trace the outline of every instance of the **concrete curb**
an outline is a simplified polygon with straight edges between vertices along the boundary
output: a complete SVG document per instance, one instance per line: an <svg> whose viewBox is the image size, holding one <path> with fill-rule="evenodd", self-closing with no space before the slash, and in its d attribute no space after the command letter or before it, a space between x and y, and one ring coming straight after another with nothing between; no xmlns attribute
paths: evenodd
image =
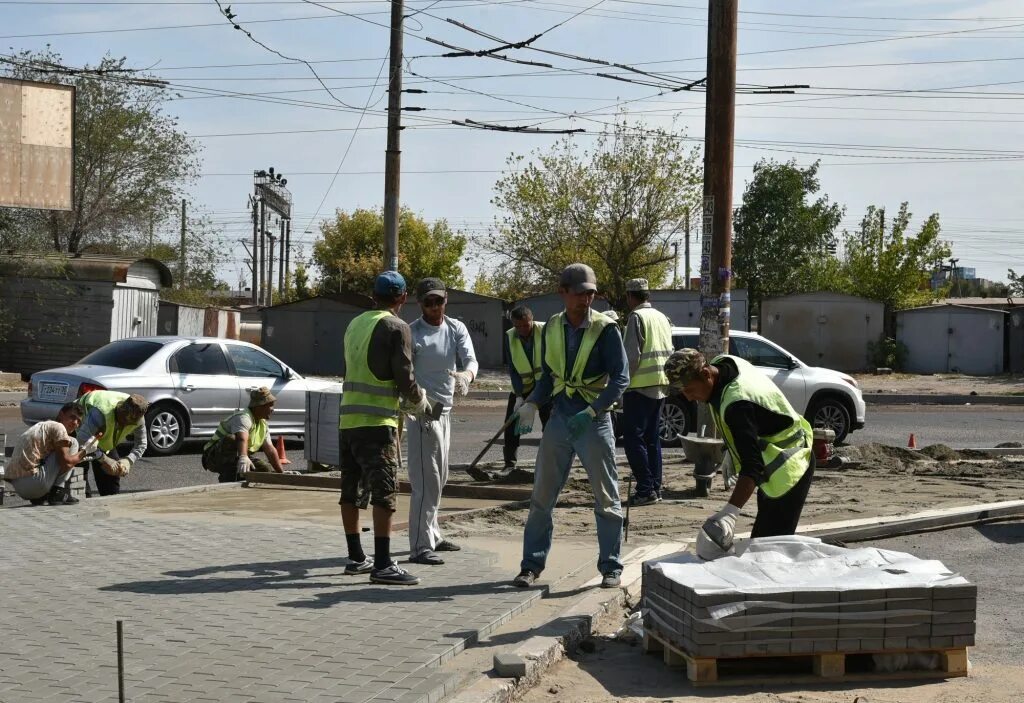
<svg viewBox="0 0 1024 703"><path fill-rule="evenodd" d="M915 404L948 405L1024 405L1024 396L1010 395L959 395L937 394L901 394L883 393L873 394L865 393L863 396L866 403L872 405L908 405Z"/></svg>
<svg viewBox="0 0 1024 703"><path fill-rule="evenodd" d="M192 493L200 493L218 490L225 490L233 488L241 488L240 483L229 483L207 484L174 488L145 491L139 491L108 496L94 496L84 500L83 503L99 502L104 504L112 502L142 500L157 497L187 494Z"/></svg>

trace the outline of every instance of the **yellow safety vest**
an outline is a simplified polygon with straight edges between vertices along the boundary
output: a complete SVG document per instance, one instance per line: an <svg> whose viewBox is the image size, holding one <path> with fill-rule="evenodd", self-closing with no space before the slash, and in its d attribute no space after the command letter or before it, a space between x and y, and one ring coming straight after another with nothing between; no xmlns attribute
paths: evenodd
<svg viewBox="0 0 1024 703"><path fill-rule="evenodd" d="M115 412L117 405L129 398L129 394L120 392L103 390L104 391L90 391L76 401L82 407L85 417L91 408L99 409L104 418L104 426L103 435L99 441L99 448L107 454L120 444L144 422L144 418L137 423L118 427Z"/></svg>
<svg viewBox="0 0 1024 703"><path fill-rule="evenodd" d="M671 324L665 315L651 307L643 307L633 311L640 319L644 332L644 342L640 355L638 368L631 378L628 389L634 389L668 385L669 381L663 365L673 351Z"/></svg>
<svg viewBox="0 0 1024 703"><path fill-rule="evenodd" d="M520 376L522 380L524 394L529 394L532 390L534 385L540 378L542 374L541 337L544 326L543 322L534 322L531 335L533 344L532 349L532 360L527 358L523 343L515 328L511 328L506 332L508 339L512 366Z"/></svg>
<svg viewBox="0 0 1024 703"><path fill-rule="evenodd" d="M564 312L558 313L549 320L544 331L544 359L551 371L553 382L553 396L563 392L570 398L577 393L588 403L593 403L601 392L607 385L607 373L587 378L583 377L584 370L597 341L605 327L614 324L613 320L602 313L591 309L590 326L586 329L571 372L566 373L566 357L565 336L563 328Z"/></svg>
<svg viewBox="0 0 1024 703"><path fill-rule="evenodd" d="M715 363L727 358L734 361L739 371L738 376L723 389L719 412L711 408L713 417L731 454L737 471L741 469L741 463L732 434L723 420L728 406L737 401L748 401L777 414L789 417L792 421L791 426L778 433L759 437L758 442L765 468L765 479L758 487L767 497L776 498L783 496L799 482L808 468L812 451L813 430L807 420L796 412L775 384L749 362L734 356L720 355L710 362Z"/></svg>
<svg viewBox="0 0 1024 703"><path fill-rule="evenodd" d="M247 414L252 417L253 425L248 434L248 454L254 454L261 449L269 433L268 425L266 420L258 420L252 415L251 408L234 413L220 423L213 437L204 446L204 452L226 437L233 437L233 433L227 429L229 422L237 416Z"/></svg>
<svg viewBox="0 0 1024 703"><path fill-rule="evenodd" d="M346 366L346 373L339 411L339 429L381 426L398 427L399 407L399 394L395 380L382 380L375 376L369 366L368 356L371 337L378 322L392 315L389 310L373 310L361 314L349 324L344 336L344 350Z"/></svg>

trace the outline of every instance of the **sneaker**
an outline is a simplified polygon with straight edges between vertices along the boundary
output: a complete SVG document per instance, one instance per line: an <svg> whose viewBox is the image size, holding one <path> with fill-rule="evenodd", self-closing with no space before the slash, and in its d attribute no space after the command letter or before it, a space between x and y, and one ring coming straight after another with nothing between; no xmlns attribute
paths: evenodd
<svg viewBox="0 0 1024 703"><path fill-rule="evenodd" d="M359 575L368 573L373 570L373 562L368 558L364 558L361 562L350 561L346 566L344 571L345 575Z"/></svg>
<svg viewBox="0 0 1024 703"><path fill-rule="evenodd" d="M449 540L444 539L440 541L436 546L434 551L447 552L455 552L461 550L461 546Z"/></svg>
<svg viewBox="0 0 1024 703"><path fill-rule="evenodd" d="M39 506L43 505L47 503L47 497L40 498L36 498L30 499L31 506Z"/></svg>
<svg viewBox="0 0 1024 703"><path fill-rule="evenodd" d="M52 488L45 501L51 506L60 505L70 505L77 504L79 501L75 498L64 488L62 486Z"/></svg>
<svg viewBox="0 0 1024 703"><path fill-rule="evenodd" d="M621 572L616 570L604 574L602 579L601 586L603 588L616 588L620 587L621 581Z"/></svg>
<svg viewBox="0 0 1024 703"><path fill-rule="evenodd" d="M513 585L522 588L528 587L534 584L540 575L527 569L523 569L513 581Z"/></svg>
<svg viewBox="0 0 1024 703"><path fill-rule="evenodd" d="M393 585L414 585L419 584L420 578L404 570L393 562L388 566L381 569L373 569L370 574L370 581L374 583Z"/></svg>
<svg viewBox="0 0 1024 703"><path fill-rule="evenodd" d="M426 565L442 565L445 563L443 558L442 558L432 550L426 550L418 554L409 558L409 562Z"/></svg>
<svg viewBox="0 0 1024 703"><path fill-rule="evenodd" d="M636 507L658 503L659 499L657 493L653 492L652 493L640 495L641 494L634 494L630 499L630 505Z"/></svg>

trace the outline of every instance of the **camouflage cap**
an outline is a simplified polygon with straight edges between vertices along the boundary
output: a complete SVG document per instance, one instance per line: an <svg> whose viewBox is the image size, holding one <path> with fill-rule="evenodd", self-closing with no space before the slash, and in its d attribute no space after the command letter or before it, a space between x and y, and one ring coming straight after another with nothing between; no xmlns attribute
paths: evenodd
<svg viewBox="0 0 1024 703"><path fill-rule="evenodd" d="M120 403L119 406L123 412L132 417L137 418L144 416L148 409L149 403L146 398L139 394L131 394Z"/></svg>
<svg viewBox="0 0 1024 703"><path fill-rule="evenodd" d="M670 386L674 388L681 388L699 375L701 371L707 364L705 357L699 350L691 348L683 348L672 353L667 360L664 367Z"/></svg>
<svg viewBox="0 0 1024 703"><path fill-rule="evenodd" d="M261 387L250 391L250 397L249 408L254 408L276 402L276 398L268 387Z"/></svg>

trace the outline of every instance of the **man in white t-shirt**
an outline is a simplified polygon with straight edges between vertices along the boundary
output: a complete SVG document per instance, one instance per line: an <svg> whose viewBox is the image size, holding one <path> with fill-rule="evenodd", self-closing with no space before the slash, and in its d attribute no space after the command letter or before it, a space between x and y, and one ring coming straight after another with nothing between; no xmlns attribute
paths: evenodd
<svg viewBox="0 0 1024 703"><path fill-rule="evenodd" d="M81 423L83 416L82 408L74 403L68 403L61 408L55 421L50 420L37 423L20 435L15 444L12 459L4 468L4 478L9 481L17 494L37 506L47 502L51 505L73 504L78 502L63 485L70 476L71 469L87 455L87 449L79 450L77 439L73 436Z"/></svg>
<svg viewBox="0 0 1024 703"><path fill-rule="evenodd" d="M463 323L446 315L447 292L443 282L436 278L424 278L417 286L416 295L421 307L422 317L411 323L414 370L417 384L424 389L431 404L443 404L443 411L437 420L413 418L408 423L408 469L411 491L409 526L411 562L438 566L444 563L437 551L458 551L461 547L441 536L438 520L441 493L448 476L448 459L450 440L450 414L454 394L466 395L470 384L476 377L478 365L469 331Z"/></svg>

